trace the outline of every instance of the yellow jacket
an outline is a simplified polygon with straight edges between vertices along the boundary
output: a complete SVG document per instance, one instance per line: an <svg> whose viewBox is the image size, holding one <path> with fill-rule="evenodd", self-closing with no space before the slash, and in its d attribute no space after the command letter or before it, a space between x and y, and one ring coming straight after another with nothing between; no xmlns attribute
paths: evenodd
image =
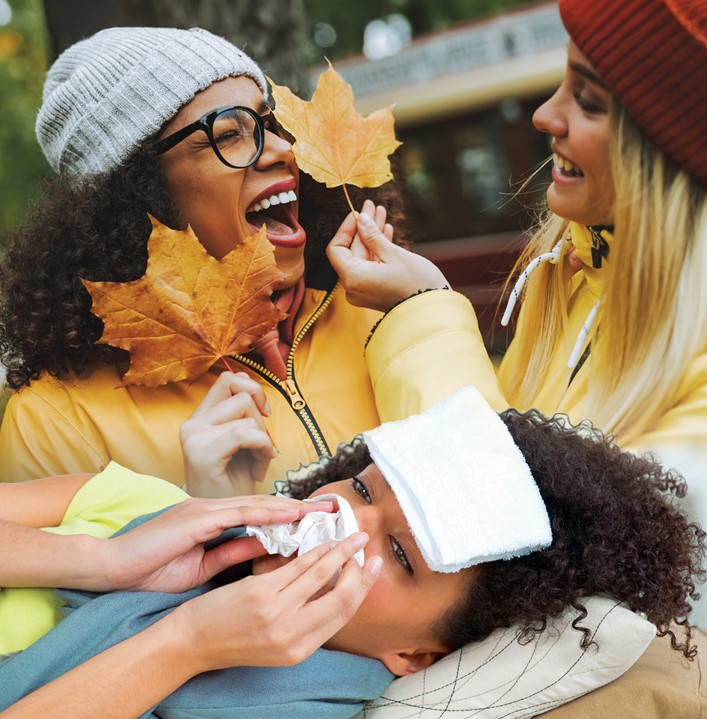
<svg viewBox="0 0 707 719"><path fill-rule="evenodd" d="M374 389L381 408L382 421L425 409L466 384L475 384L495 409L501 411L509 406L504 390L505 378L524 371L527 359L519 355L512 341L497 373L484 347L473 308L464 296L448 290L438 290L417 295L394 308L378 325L369 343L366 353ZM688 478L701 478L707 496L707 354L702 354L690 364L668 409L652 427L634 441L631 450L656 452ZM573 294L569 323L570 341L559 339L551 360L549 380L525 409L536 407L545 414L566 413L575 424L587 418L583 409L589 381L594 371L591 353L568 387L571 372L567 368L567 359L575 338L596 300L580 277ZM516 333L525 331L522 312ZM409 382L411 377L417 377L416 385ZM704 516L707 520L707 503Z"/></svg>
<svg viewBox="0 0 707 719"><path fill-rule="evenodd" d="M114 367L103 367L87 378L60 382L45 375L11 397L0 431L0 481L20 481L64 473L102 471L111 459L134 471L164 478L177 485L184 483L183 461L178 432L182 423L191 415L219 374L216 368L192 383L178 382L152 389L139 386L122 387ZM338 443L379 424L378 414L363 354L366 340L380 313L349 306L342 290L327 291L307 288L294 328L292 386L306 403L303 409L295 411L292 398L278 379L254 363L252 368L236 362L234 369L246 371L263 385L273 414L264 421L281 454L272 462L265 482L253 490L263 492L272 491L273 482L284 477L285 471L317 458L322 453L335 450Z"/></svg>

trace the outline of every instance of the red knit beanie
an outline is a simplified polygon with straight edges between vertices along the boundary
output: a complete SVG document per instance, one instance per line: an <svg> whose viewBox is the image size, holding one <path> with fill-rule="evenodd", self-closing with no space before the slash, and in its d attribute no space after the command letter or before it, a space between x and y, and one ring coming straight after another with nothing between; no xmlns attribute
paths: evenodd
<svg viewBox="0 0 707 719"><path fill-rule="evenodd" d="M702 183L707 185L707 0L559 0L560 13L571 38L587 58L633 120L661 150Z"/></svg>

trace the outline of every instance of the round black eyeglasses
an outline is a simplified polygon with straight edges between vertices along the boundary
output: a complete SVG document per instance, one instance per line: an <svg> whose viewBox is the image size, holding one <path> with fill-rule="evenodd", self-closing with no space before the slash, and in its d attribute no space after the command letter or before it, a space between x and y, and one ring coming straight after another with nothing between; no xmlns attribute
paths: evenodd
<svg viewBox="0 0 707 719"><path fill-rule="evenodd" d="M156 143L155 150L158 154L163 154L194 133L200 130L206 133L210 144L218 159L227 166L236 169L244 169L256 163L263 151L265 130L280 134L280 129L271 111L261 116L249 107L233 106L214 110L192 123Z"/></svg>

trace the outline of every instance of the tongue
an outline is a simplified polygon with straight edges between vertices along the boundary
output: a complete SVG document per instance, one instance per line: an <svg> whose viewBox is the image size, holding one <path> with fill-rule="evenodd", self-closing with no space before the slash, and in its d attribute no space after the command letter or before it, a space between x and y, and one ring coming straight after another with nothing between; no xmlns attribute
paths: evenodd
<svg viewBox="0 0 707 719"><path fill-rule="evenodd" d="M290 226L266 213L266 211L260 211L256 212L248 213L247 218L248 222L256 227L260 227L265 224L267 233L278 234L292 234L292 229Z"/></svg>

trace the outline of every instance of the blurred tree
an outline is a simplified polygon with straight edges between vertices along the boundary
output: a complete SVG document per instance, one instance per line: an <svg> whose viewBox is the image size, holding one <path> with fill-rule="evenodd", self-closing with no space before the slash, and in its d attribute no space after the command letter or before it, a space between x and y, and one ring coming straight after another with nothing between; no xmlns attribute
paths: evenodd
<svg viewBox="0 0 707 719"><path fill-rule="evenodd" d="M0 106L3 110L0 125L0 238L1 243L9 230L16 226L25 214L31 201L38 194L41 177L50 171L34 137L34 121L40 101L46 63L46 37L41 0L23 0L9 3L12 13L10 23L0 27Z"/></svg>
<svg viewBox="0 0 707 719"><path fill-rule="evenodd" d="M172 0L122 0L126 17L135 25L182 27L202 27L227 38L254 58L267 74L280 84L285 84L296 92L305 87L305 61L303 50L306 35L304 7L302 0L259 0L255 2L239 0L194 0L183 2Z"/></svg>
<svg viewBox="0 0 707 719"><path fill-rule="evenodd" d="M304 43L306 35L303 0L259 0L255 2L239 0L104 0L100 3L93 0L44 0L54 56L78 40L103 28L114 26L141 26L186 28L201 27L227 38L250 54L273 79L296 90L304 87L305 73Z"/></svg>

